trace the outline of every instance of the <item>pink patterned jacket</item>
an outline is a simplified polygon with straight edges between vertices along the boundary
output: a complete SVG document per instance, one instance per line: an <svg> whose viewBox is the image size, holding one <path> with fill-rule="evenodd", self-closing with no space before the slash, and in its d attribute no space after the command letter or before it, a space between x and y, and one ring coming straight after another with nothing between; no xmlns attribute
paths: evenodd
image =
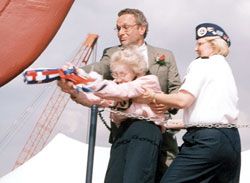
<svg viewBox="0 0 250 183"><path fill-rule="evenodd" d="M131 105L126 109L122 112L128 113L139 116L149 117L154 120L157 125L159 122L164 120L165 116L164 114L160 115L155 114L151 109L148 104L138 103L133 98L137 97L141 95L145 92L145 88L150 89L160 94L161 90L160 85L157 76L153 75L145 75L147 76L142 76L130 82L118 84L113 81L109 80L103 80L98 82L91 86L97 92L91 93L86 93L86 98L94 104L100 104L105 107L111 107L107 105L111 104L110 100L115 101L115 103L122 101L129 101L127 100L132 99ZM120 124L125 119L124 116L117 116L117 114L111 114L112 119L116 124ZM107 99L109 100L102 100Z"/></svg>

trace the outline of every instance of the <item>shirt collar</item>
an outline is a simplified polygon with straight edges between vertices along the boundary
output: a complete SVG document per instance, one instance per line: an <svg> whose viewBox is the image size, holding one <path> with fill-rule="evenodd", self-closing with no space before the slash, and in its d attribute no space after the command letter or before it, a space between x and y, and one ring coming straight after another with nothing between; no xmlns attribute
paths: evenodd
<svg viewBox="0 0 250 183"><path fill-rule="evenodd" d="M139 45L138 50L141 52L147 51L147 48L145 42L140 46Z"/></svg>

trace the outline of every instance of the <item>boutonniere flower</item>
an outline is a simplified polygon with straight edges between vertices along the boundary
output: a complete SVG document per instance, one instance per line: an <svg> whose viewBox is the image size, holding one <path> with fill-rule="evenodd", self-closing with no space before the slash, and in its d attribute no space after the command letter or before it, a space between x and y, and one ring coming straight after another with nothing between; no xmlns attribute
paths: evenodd
<svg viewBox="0 0 250 183"><path fill-rule="evenodd" d="M155 59L156 64L160 65L161 66L165 66L166 64L165 57L164 53L163 55L157 56Z"/></svg>

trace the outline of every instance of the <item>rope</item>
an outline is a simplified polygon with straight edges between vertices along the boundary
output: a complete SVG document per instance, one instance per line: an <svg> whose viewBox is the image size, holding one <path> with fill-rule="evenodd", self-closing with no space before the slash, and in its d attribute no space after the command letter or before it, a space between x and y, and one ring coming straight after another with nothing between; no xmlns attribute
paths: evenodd
<svg viewBox="0 0 250 183"><path fill-rule="evenodd" d="M0 143L0 153L4 151L5 149L11 142L17 133L22 130L25 125L29 120L28 120L31 116L34 111L38 110L38 108L37 106L41 105L42 100L40 100L44 98L43 94L44 96L47 92L53 85L52 84L50 85L45 85L45 86L40 92L38 95L29 106L27 106L25 110L21 113L20 117L17 118L8 129L6 134L1 138Z"/></svg>

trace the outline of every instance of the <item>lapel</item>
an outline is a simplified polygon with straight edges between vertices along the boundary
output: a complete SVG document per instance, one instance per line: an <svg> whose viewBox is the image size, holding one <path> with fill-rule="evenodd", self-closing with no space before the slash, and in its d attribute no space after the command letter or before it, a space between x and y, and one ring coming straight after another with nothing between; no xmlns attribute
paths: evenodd
<svg viewBox="0 0 250 183"><path fill-rule="evenodd" d="M158 70L159 69L157 64L155 64L155 59L157 55L157 51L150 45L146 44L147 45L148 57L149 69L149 73L153 74L157 74Z"/></svg>

